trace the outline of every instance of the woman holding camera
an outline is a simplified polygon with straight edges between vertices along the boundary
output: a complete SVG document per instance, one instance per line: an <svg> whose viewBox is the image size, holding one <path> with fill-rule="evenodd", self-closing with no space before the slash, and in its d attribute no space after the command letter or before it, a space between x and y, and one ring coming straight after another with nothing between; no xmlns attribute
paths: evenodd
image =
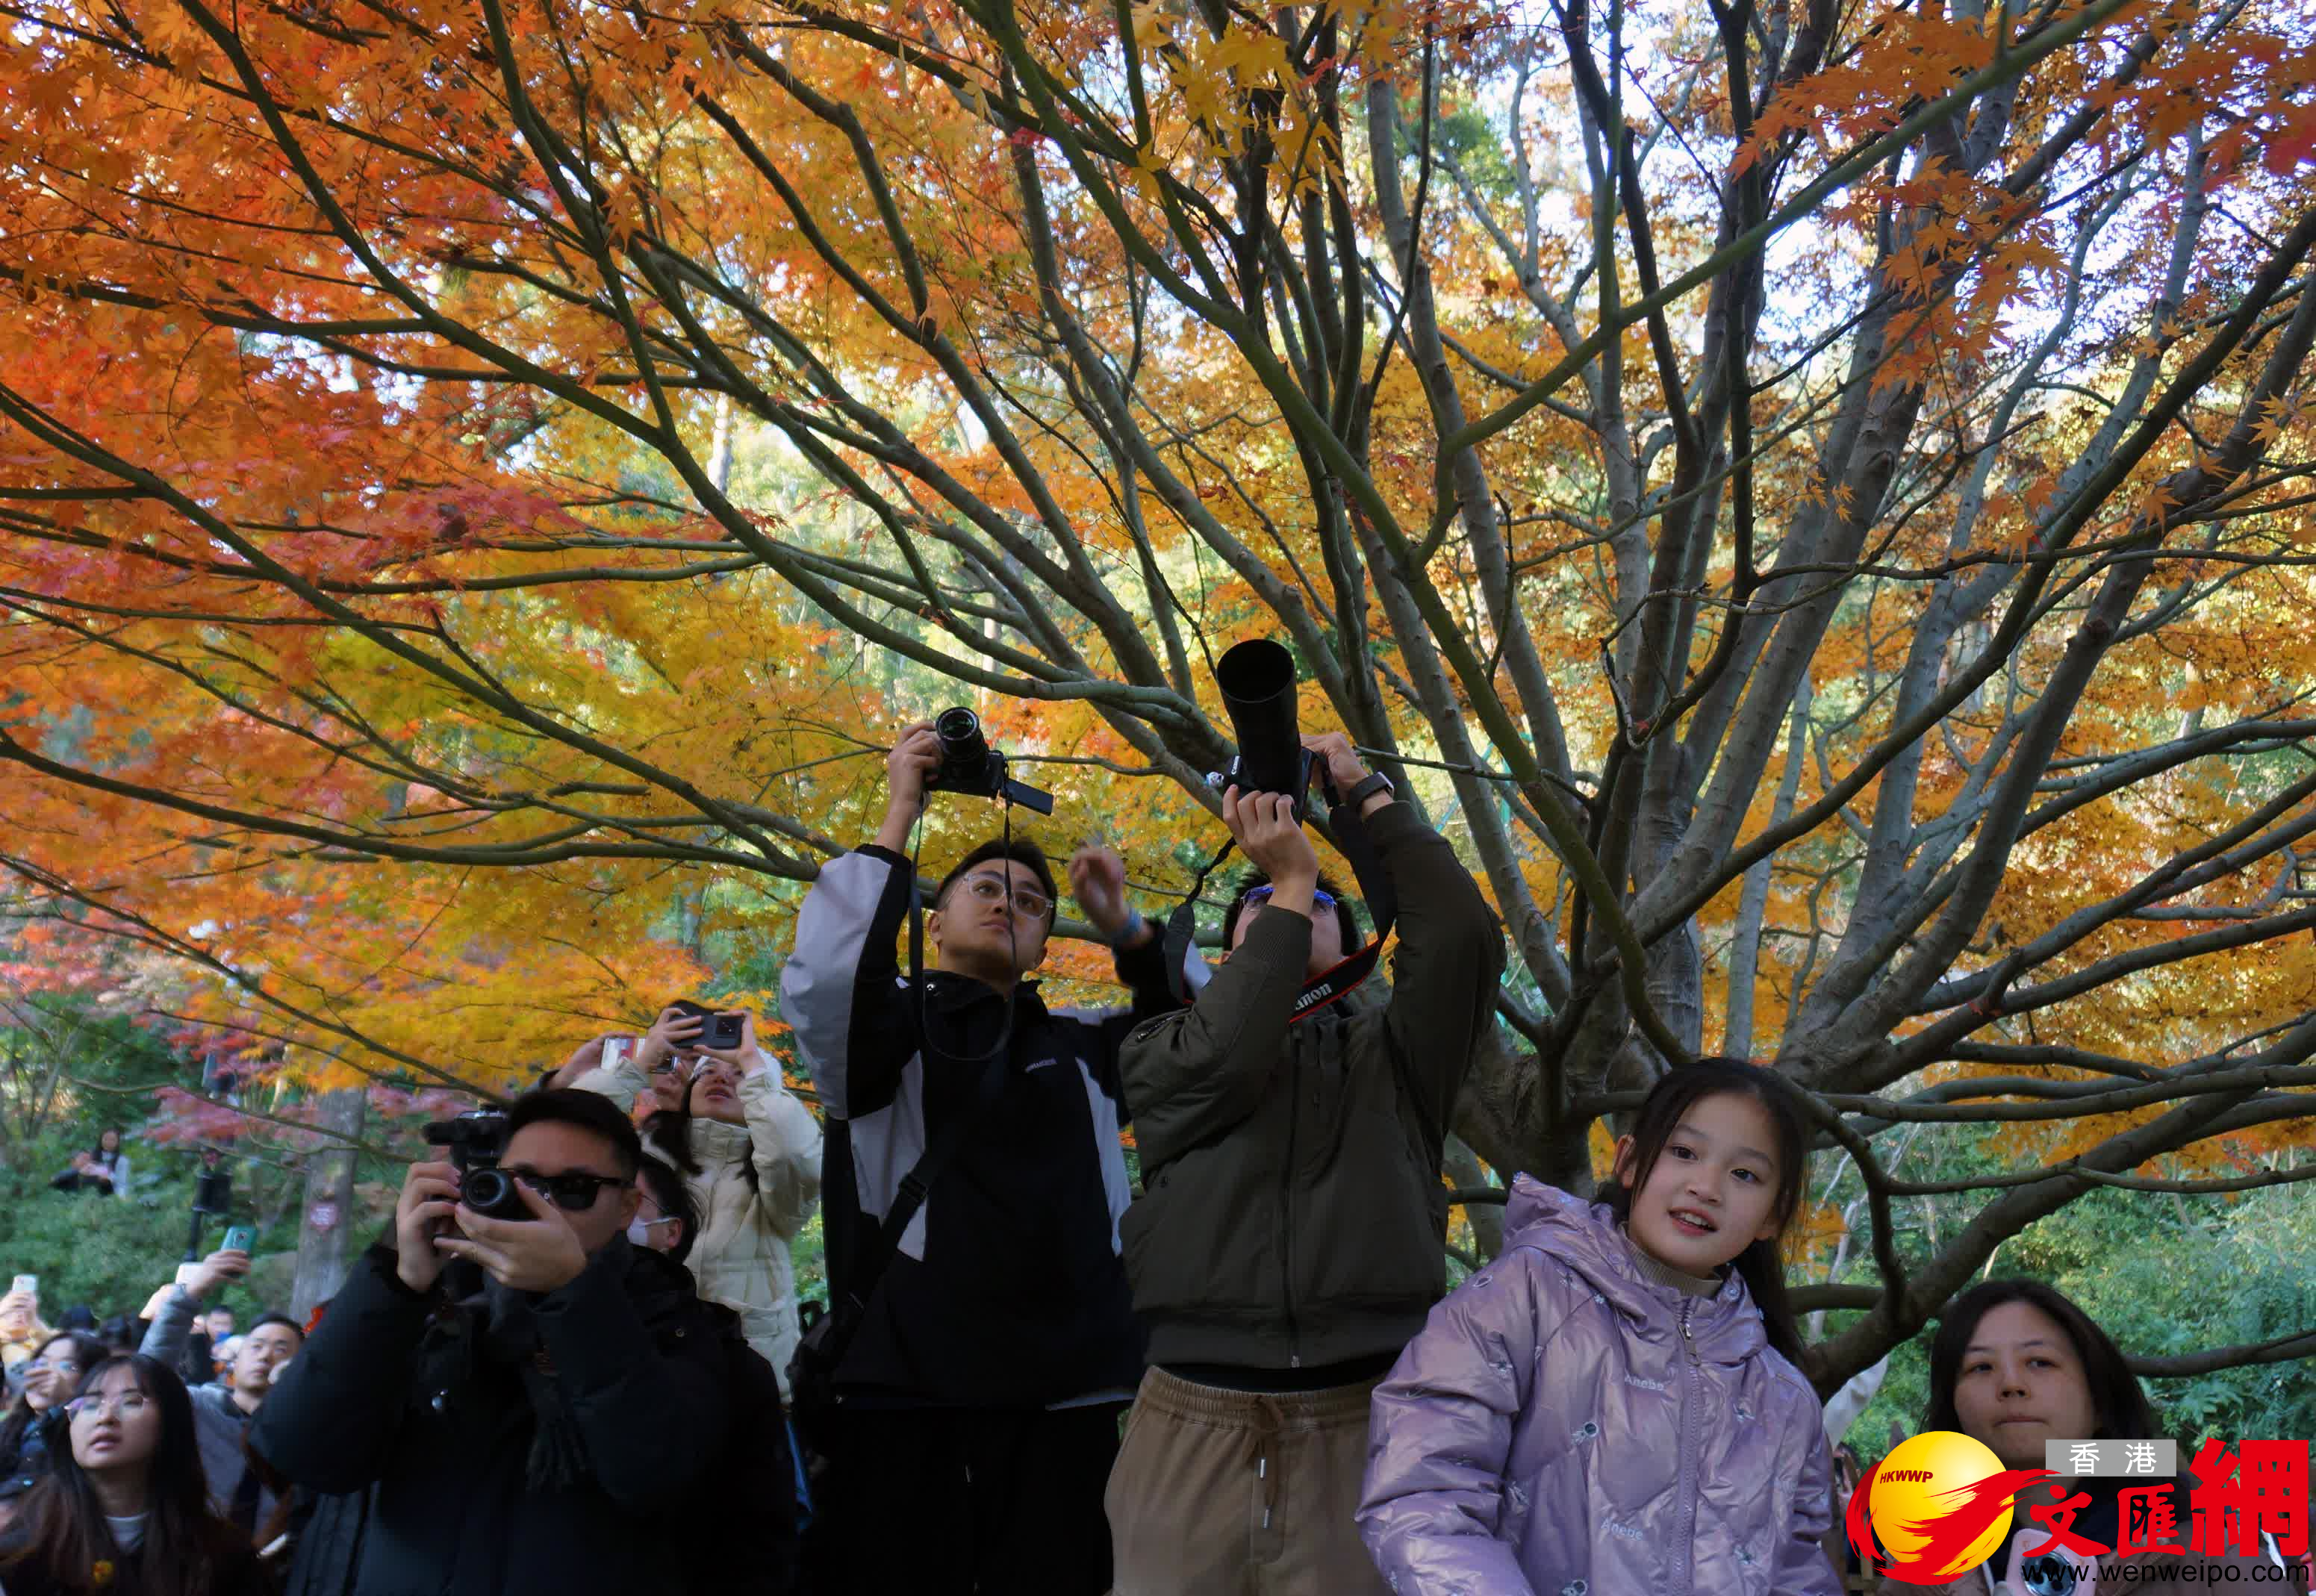
<svg viewBox="0 0 2316 1596"><path fill-rule="evenodd" d="M12 1596L261 1596L269 1585L248 1539L212 1511L198 1453L192 1407L184 1386L165 1364L138 1353L106 1358L83 1376L66 1408L68 1444L56 1447L51 1474L23 1498L22 1511L0 1542L0 1585Z"/></svg>
<svg viewBox="0 0 2316 1596"><path fill-rule="evenodd" d="M647 1094L658 1105L641 1128L647 1148L680 1170L698 1216L698 1234L688 1261L702 1297L723 1303L740 1314L747 1341L779 1373L786 1395L786 1370L800 1334L789 1247L818 1201L822 1153L821 1128L810 1110L785 1087L778 1066L757 1046L754 1016L741 1014L738 1042L729 1047L705 1046L714 1017L689 1004L665 1009L632 1054L575 1082L626 1108Z"/></svg>

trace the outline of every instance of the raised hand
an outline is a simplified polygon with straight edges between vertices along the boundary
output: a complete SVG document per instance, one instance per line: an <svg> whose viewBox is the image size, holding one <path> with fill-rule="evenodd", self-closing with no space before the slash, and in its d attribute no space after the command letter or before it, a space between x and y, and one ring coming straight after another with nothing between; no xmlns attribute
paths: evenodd
<svg viewBox="0 0 2316 1596"><path fill-rule="evenodd" d="M1320 870L1316 853L1295 813L1291 795L1259 792L1243 795L1234 785L1224 794L1223 815L1225 825L1249 860L1269 877L1273 886L1272 905L1309 914Z"/></svg>
<svg viewBox="0 0 2316 1596"><path fill-rule="evenodd" d="M1072 892L1087 916L1106 939L1114 940L1129 922L1130 912L1125 897L1126 870L1124 860L1116 851L1105 846L1089 844L1077 850L1069 861L1068 873Z"/></svg>
<svg viewBox="0 0 2316 1596"><path fill-rule="evenodd" d="M252 1264L248 1253L236 1249L220 1249L210 1253L187 1277L183 1287L196 1301L205 1300L226 1282L245 1277Z"/></svg>
<svg viewBox="0 0 2316 1596"><path fill-rule="evenodd" d="M454 1209L459 1234L437 1239L440 1250L470 1260L510 1289L535 1292L552 1291L575 1278L585 1268L586 1253L579 1236L561 1211L519 1179L514 1187L532 1214L530 1220L500 1220L483 1216L461 1205Z"/></svg>
<svg viewBox="0 0 2316 1596"><path fill-rule="evenodd" d="M635 1060L637 1066L646 1076L674 1053L696 1051L696 1041L707 1024L705 1017L672 1007L663 1010L637 1048Z"/></svg>

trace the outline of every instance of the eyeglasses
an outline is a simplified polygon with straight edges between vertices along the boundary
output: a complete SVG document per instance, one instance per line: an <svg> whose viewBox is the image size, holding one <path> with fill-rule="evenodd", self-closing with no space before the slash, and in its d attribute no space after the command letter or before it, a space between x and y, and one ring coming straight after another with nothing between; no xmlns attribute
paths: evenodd
<svg viewBox="0 0 2316 1596"><path fill-rule="evenodd" d="M1008 889L1007 884L995 876L982 874L965 877L960 884L974 900L984 905L994 905L1010 897L1013 911L1026 919L1044 920L1052 908L1051 899L1033 887L1019 886Z"/></svg>
<svg viewBox="0 0 2316 1596"><path fill-rule="evenodd" d="M26 1361L22 1367L24 1374L28 1377L46 1371L52 1371L67 1376L77 1376L84 1372L84 1365L71 1359L46 1360L35 1358Z"/></svg>
<svg viewBox="0 0 2316 1596"><path fill-rule="evenodd" d="M124 1419L142 1413L151 1404L149 1398L142 1392L129 1391L109 1397L88 1395L76 1397L64 1405L70 1422L77 1422L87 1418L109 1416Z"/></svg>
<svg viewBox="0 0 2316 1596"><path fill-rule="evenodd" d="M1273 886L1266 884L1252 888L1245 896L1244 902L1249 905L1269 901L1274 891ZM1314 907L1323 905L1331 908L1336 906L1337 900L1325 890L1314 888L1313 894Z"/></svg>
<svg viewBox="0 0 2316 1596"><path fill-rule="evenodd" d="M584 1211L594 1205L602 1188L623 1189L632 1183L627 1178L604 1176L581 1172L549 1174L530 1171L509 1170L504 1172L568 1212Z"/></svg>

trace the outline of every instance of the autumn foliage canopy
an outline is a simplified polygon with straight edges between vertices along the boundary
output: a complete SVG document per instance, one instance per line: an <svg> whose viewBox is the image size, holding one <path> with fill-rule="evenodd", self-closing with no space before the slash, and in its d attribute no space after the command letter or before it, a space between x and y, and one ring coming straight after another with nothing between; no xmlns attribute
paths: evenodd
<svg viewBox="0 0 2316 1596"><path fill-rule="evenodd" d="M1794 0L1345 4L472 0L0 0L11 48L0 72L0 860L53 935L118 938L198 972L194 1017L289 1043L319 1079L474 1080L560 1052L748 957L764 989L801 881L871 825L894 723L966 700L1062 803L1046 840L1111 839L1145 892L1179 891L1222 834L1203 777L1228 751L1210 660L1250 636L1287 640L1304 671L1305 725L1341 724L1456 842L1501 910L1517 957L1456 1131L1489 1166L1581 1179L1595 1128L1672 1055L1768 1057L1813 1092L1863 1181L1883 1288L1827 1356L1853 1369L1924 1321L2003 1239L2098 1183L2258 1181L2308 1125L2316 1071L2315 448L2316 23L2300 0ZM1890 1206L1922 1191L1875 1152L1911 1128L1995 1123L2009 1161L1971 1226L1905 1263ZM948 805L930 823L926 862L990 830L991 811Z"/></svg>

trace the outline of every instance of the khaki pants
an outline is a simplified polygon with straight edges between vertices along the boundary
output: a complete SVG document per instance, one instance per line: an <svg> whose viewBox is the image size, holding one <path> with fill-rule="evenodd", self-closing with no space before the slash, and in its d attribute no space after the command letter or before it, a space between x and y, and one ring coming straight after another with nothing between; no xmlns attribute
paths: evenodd
<svg viewBox="0 0 2316 1596"><path fill-rule="evenodd" d="M1195 1385L1154 1368L1144 1378L1104 1501L1114 1540L1115 1596L1365 1596L1386 1590L1358 1537L1354 1520L1366 1460L1369 1402L1376 1380L1307 1394L1253 1395Z"/></svg>

